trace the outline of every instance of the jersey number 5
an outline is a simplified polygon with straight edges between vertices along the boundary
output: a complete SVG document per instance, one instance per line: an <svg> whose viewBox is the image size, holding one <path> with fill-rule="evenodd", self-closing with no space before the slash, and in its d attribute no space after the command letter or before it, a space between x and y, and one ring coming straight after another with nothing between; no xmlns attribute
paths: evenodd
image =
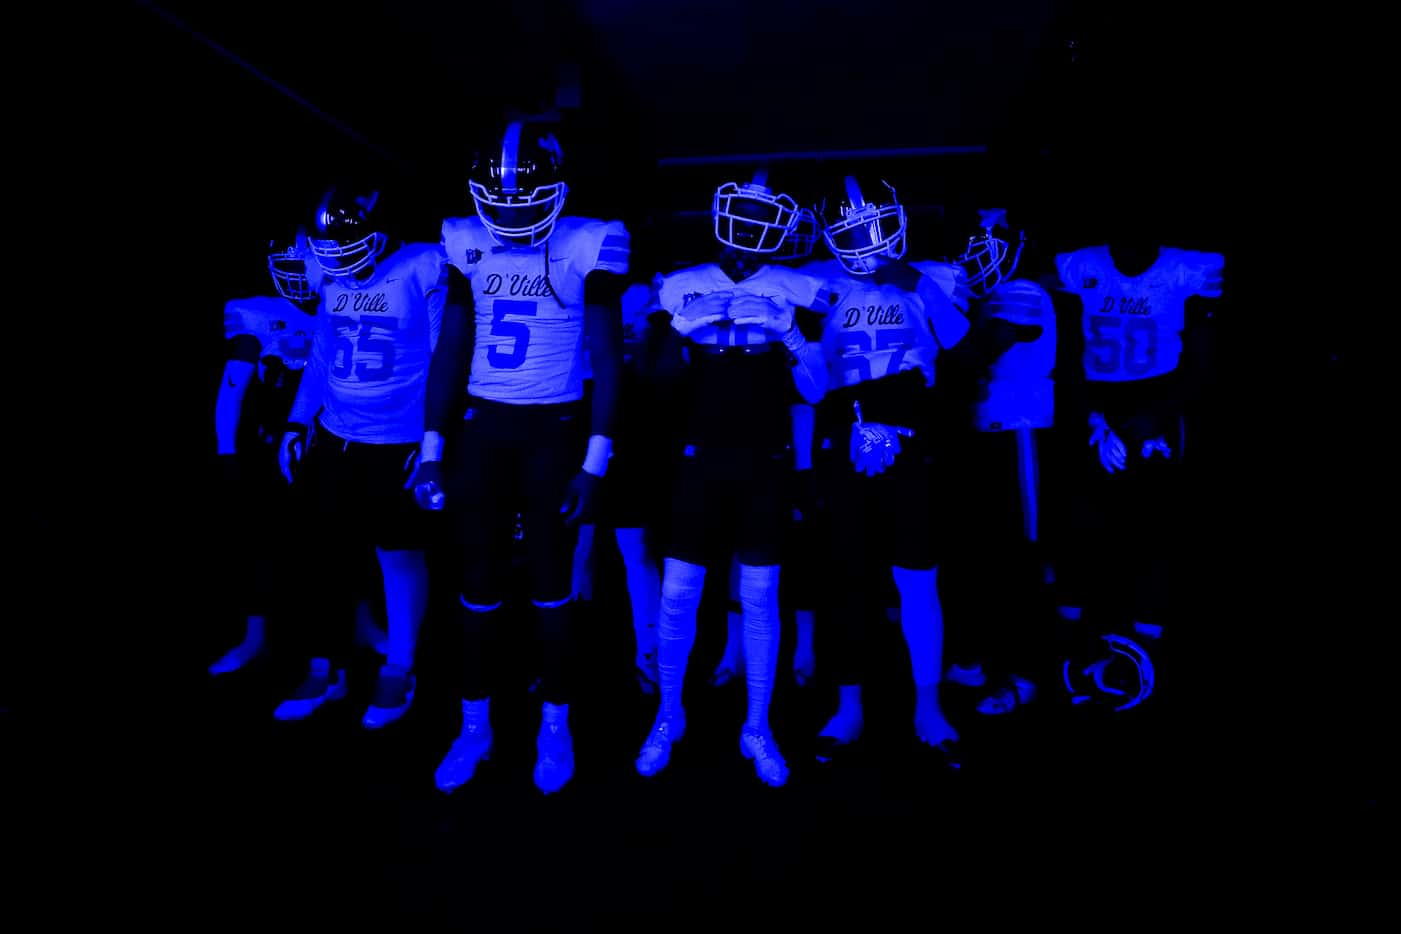
<svg viewBox="0 0 1401 934"><path fill-rule="evenodd" d="M505 321L506 314L535 317L537 313L537 302L506 299L496 299L493 304L493 314L490 331L492 336L511 338L514 342L507 351L504 344L493 344L488 349L488 361L492 367L502 369L517 369L524 363L530 339L530 331L527 323L519 321Z"/></svg>

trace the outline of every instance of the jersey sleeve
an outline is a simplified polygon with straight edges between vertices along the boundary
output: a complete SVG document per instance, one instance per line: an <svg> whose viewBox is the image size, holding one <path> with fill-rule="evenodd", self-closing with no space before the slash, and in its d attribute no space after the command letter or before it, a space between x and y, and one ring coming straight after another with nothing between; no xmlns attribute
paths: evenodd
<svg viewBox="0 0 1401 934"><path fill-rule="evenodd" d="M968 281L967 271L960 267L954 265L952 270L953 278L953 284L951 292L948 297L953 305L962 315L967 316L973 299L973 294Z"/></svg>
<svg viewBox="0 0 1401 934"><path fill-rule="evenodd" d="M821 279L798 271L785 269L784 283L790 299L795 306L812 309L819 304L819 297L824 284Z"/></svg>
<svg viewBox="0 0 1401 934"><path fill-rule="evenodd" d="M467 258L469 251L479 248L473 235L471 218L446 218L442 224L440 246L443 252L445 261L450 263L465 275L469 274Z"/></svg>
<svg viewBox="0 0 1401 934"><path fill-rule="evenodd" d="M253 335L252 325L239 303L235 301L231 301L225 304L223 321L224 335L225 339L232 339L241 335Z"/></svg>
<svg viewBox="0 0 1401 934"><path fill-rule="evenodd" d="M917 294L923 303L930 329L941 348L950 348L959 343L968 332L970 325L968 320L955 306L952 301L932 278L921 274L917 288Z"/></svg>
<svg viewBox="0 0 1401 934"><path fill-rule="evenodd" d="M225 358L253 363L257 362L262 350L262 341L258 335L254 315L243 307L241 303L236 300L226 303L224 311L224 336L226 341Z"/></svg>
<svg viewBox="0 0 1401 934"><path fill-rule="evenodd" d="M626 275L629 269L630 249L630 236L622 221L609 221L602 224L602 232L596 256L585 273L597 270L620 275Z"/></svg>
<svg viewBox="0 0 1401 934"><path fill-rule="evenodd" d="M1055 268L1062 287L1070 291L1078 292L1084 280L1085 262L1083 250L1069 253L1058 254L1055 259Z"/></svg>
<svg viewBox="0 0 1401 934"><path fill-rule="evenodd" d="M1186 251L1183 256L1181 269L1184 287L1192 294L1208 298L1219 298L1222 293L1222 282L1224 270L1224 255L1217 253Z"/></svg>
<svg viewBox="0 0 1401 934"><path fill-rule="evenodd" d="M430 350L436 347L441 332L444 305L447 297L447 276L448 264L445 250L440 244L427 247L416 260L416 271L417 281L426 299L429 323Z"/></svg>

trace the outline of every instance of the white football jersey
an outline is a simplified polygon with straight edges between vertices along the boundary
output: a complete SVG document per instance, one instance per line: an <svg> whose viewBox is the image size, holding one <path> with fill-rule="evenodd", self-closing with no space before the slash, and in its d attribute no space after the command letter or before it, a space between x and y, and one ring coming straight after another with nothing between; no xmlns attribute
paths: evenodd
<svg viewBox="0 0 1401 934"><path fill-rule="evenodd" d="M1090 381L1121 382L1159 377L1176 369L1181 355L1186 301L1191 296L1220 297L1224 257L1220 254L1161 247L1156 261L1141 275L1125 276L1116 269L1108 246L1095 246L1056 256L1056 267L1062 286L1082 299L1085 348L1083 363L1085 377Z"/></svg>
<svg viewBox="0 0 1401 934"><path fill-rule="evenodd" d="M561 216L546 243L533 247L504 246L498 243L477 216L445 220L441 231L448 260L470 280L473 295L476 333L469 388L474 396L515 404L546 404L580 400L587 368L584 356L584 281L595 269L624 276L628 272L630 237L622 222Z"/></svg>

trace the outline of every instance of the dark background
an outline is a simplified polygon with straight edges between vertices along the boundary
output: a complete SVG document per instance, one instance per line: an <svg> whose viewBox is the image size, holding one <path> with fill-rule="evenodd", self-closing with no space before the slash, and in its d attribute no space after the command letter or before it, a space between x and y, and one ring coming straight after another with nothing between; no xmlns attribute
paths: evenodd
<svg viewBox="0 0 1401 934"><path fill-rule="evenodd" d="M48 63L83 78L43 120L80 160L59 186L75 203L57 218L84 291L76 330L93 343L78 380L40 352L20 371L39 399L45 495L18 495L13 510L33 537L17 570L30 591L7 662L7 734L16 753L55 744L80 764L64 776L128 829L124 842L174 827L154 861L123 867L148 880L129 891L190 921L217 905L281 920L288 905L328 915L493 916L505 928L587 926L589 920L726 914L757 898L779 917L829 920L827 909L920 907L918 919L1027 913L1043 924L1118 892L1168 911L1176 894L1241 896L1243 866L1301 871L1320 857L1304 843L1326 833L1351 857L1381 804L1379 653L1366 649L1349 518L1370 502L1367 490L1338 455L1360 428L1340 317L1322 316L1304 331L1306 284L1286 306L1264 298L1265 254L1298 229L1264 226L1251 191L1305 131L1266 119L1287 100L1289 66L1258 61L1278 23L1234 16L1220 4L836 2L294 3L115 3L85 22L101 51L93 59L59 41ZM624 724L586 713L577 729L608 762L562 800L542 802L528 784L529 707L522 694L514 750L482 787L444 803L428 781L455 723L452 697L427 690L401 732L367 744L347 711L314 741L273 729L269 713L288 672L211 692L202 671L230 630L209 556L221 531L210 522L214 398L221 362L220 306L231 297L266 292L265 242L308 216L329 178L365 174L392 192L405 238L434 240L442 217L471 212L464 179L470 140L508 115L555 112L570 169L570 212L627 220L639 277L704 250L710 193L749 165L684 164L699 157L784 153L804 195L848 168L878 168L911 207L910 256L940 256L967 237L974 207L1003 204L1037 239L1024 271L1044 271L1053 252L1130 235L1227 254L1229 291L1216 322L1220 383L1212 399L1195 589L1203 607L1190 640L1189 685L1145 727L1029 725L985 743L1002 756L972 784L950 785L903 752L835 780L798 770L787 792L768 796L729 758L737 696L720 704L670 784L642 786L627 764L650 714L626 692L626 671L609 671L599 709L630 710ZM615 589L603 602L615 620L592 658L603 667L627 661L626 616ZM781 686L789 722L816 728L824 705ZM851 161L832 151L941 147L957 152ZM1293 528L1294 561L1272 566L1269 538L1277 525ZM39 726L57 686L74 709L58 731ZM718 651L711 626L691 667L703 677ZM1297 670L1275 662L1278 642L1313 657ZM1302 482L1260 466L1287 449ZM1257 511L1245 503L1265 487L1286 506ZM1286 365L1264 383L1261 347ZM445 638L429 629L422 648L432 658Z"/></svg>

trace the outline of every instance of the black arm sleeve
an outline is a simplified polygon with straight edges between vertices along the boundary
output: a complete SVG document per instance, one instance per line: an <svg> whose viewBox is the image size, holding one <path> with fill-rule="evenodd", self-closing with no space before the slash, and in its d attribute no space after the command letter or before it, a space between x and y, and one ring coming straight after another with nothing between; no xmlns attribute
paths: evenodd
<svg viewBox="0 0 1401 934"><path fill-rule="evenodd" d="M445 303L439 339L431 360L426 398L425 429L441 433L446 425L453 423L460 415L465 399L475 340L475 323L473 299L469 280L451 265L448 272L448 293Z"/></svg>
<svg viewBox="0 0 1401 934"><path fill-rule="evenodd" d="M621 365L623 354L621 297L627 285L623 276L595 269L586 277L584 285L585 329L593 375L593 391L591 433L612 438L621 387Z"/></svg>
<svg viewBox="0 0 1401 934"><path fill-rule="evenodd" d="M261 353L261 344L257 338L249 334L241 334L227 340L225 359L256 364Z"/></svg>

